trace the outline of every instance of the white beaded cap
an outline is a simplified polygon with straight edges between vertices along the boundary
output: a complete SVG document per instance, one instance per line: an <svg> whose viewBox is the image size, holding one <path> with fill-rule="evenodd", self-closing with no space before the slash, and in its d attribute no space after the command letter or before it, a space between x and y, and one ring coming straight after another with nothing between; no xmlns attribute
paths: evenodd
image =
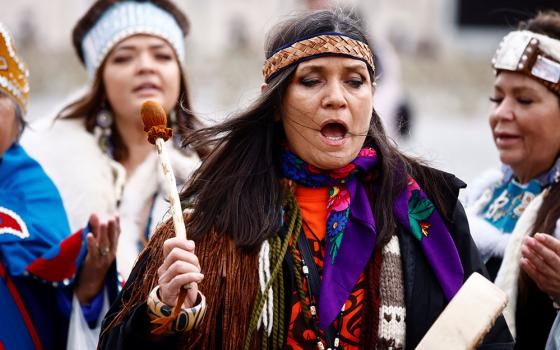
<svg viewBox="0 0 560 350"><path fill-rule="evenodd" d="M146 34L159 37L167 41L173 48L180 62L184 61L185 53L184 37L180 27L172 15L158 6L148 2L143 3L128 1L114 4L101 16L97 22L84 37L81 44L86 68L90 77L94 77L97 70L105 58L114 46L127 37L138 34Z"/></svg>

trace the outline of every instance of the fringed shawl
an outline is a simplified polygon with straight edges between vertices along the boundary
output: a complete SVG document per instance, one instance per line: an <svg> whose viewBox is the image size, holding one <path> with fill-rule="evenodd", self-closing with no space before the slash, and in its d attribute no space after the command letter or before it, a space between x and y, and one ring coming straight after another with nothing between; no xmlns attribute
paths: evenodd
<svg viewBox="0 0 560 350"><path fill-rule="evenodd" d="M205 295L207 302L207 309L205 318L200 328L196 330L185 334L182 349L213 349L220 348L225 350L242 348L248 329L252 306L257 294L258 278L258 251L248 252L239 249L228 236L210 233L196 243L195 250L203 270L204 279L198 286L201 292ZM140 302L139 298L147 299L147 293L156 286L158 282L157 269L163 262L162 246L164 241L174 236L172 221L168 221L159 227L158 231L152 238L139 259L147 255L148 264L144 279L140 281L134 281L142 291L124 305L114 322L119 322L119 316L126 314L131 307ZM259 349L261 342L260 333L253 336L252 349ZM221 340L221 344L216 343Z"/></svg>

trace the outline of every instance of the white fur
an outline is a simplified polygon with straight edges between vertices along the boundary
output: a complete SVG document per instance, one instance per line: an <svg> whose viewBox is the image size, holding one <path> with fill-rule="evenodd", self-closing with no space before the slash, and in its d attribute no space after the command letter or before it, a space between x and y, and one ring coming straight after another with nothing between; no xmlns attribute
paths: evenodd
<svg viewBox="0 0 560 350"><path fill-rule="evenodd" d="M553 58L558 62L560 62L560 40L555 39L545 35L536 33L529 31L524 30L520 32L535 38L539 39L539 48L544 52Z"/></svg>
<svg viewBox="0 0 560 350"><path fill-rule="evenodd" d="M530 233L538 211L548 190L544 191L533 199L520 217L512 233L508 235L502 233L479 215L490 201L494 189L500 184L503 177L501 172L495 170L487 172L472 185L465 199L466 210L471 233L485 262L491 256L502 256L503 260L495 282L508 296L509 302L503 314L514 337L516 333L515 314L517 298L517 282L520 270L521 247L525 236ZM556 226L555 235L560 238L560 219Z"/></svg>
<svg viewBox="0 0 560 350"><path fill-rule="evenodd" d="M515 339L516 333L515 315L518 289L517 282L520 269L521 247L523 243L524 237L530 233L538 211L542 203L544 198L547 194L549 190L545 190L535 198L527 207L519 219L512 234L506 249L501 266L495 281L495 284L505 292L508 296L508 304L504 312L504 316L512 334Z"/></svg>
<svg viewBox="0 0 560 350"><path fill-rule="evenodd" d="M121 226L121 232L117 254L117 265L120 273L127 279L139 251L138 247L144 234L149 200L156 196L151 216L152 220L150 228L151 233L164 218L169 206L165 199L163 183L163 173L160 168L155 151L147 157L127 179L124 168L101 151L95 137L86 131L81 120L62 119L57 121L45 130L28 129L24 135L22 142L32 157L38 160L59 189L70 221L72 232L85 226L90 215L96 213L103 217L119 213ZM176 149L168 141L166 145L177 181L181 186L201 163L195 153L185 155ZM120 207L116 207L120 199Z"/></svg>
<svg viewBox="0 0 560 350"><path fill-rule="evenodd" d="M467 216L471 234L477 246L483 261L486 262L491 256L503 257L511 235L503 233L483 218L476 214L467 211Z"/></svg>
<svg viewBox="0 0 560 350"><path fill-rule="evenodd" d="M41 164L47 174L56 185L63 200L69 219L71 230L75 231L85 226L91 214L96 213L103 218L116 213L117 195L120 189L116 188L114 184L121 183L119 177L124 177L124 168L104 155L99 148L93 135L87 132L83 126L83 120L68 119L57 121L54 125L50 124L46 130L33 129L33 126L27 129L23 136L21 141L27 152Z"/></svg>
<svg viewBox="0 0 560 350"><path fill-rule="evenodd" d="M480 201L484 194L489 190L494 188L499 185L503 177L503 173L498 169L489 169L469 185L465 194L464 203L466 208L472 207L476 202ZM477 207L481 205L479 204Z"/></svg>
<svg viewBox="0 0 560 350"><path fill-rule="evenodd" d="M465 208L469 224L470 232L480 252L483 261L487 261L492 256L496 256L503 257L510 235L504 234L480 216L483 210L488 204L492 198L492 194L494 190L501 182L503 178L503 173L498 169L491 169L486 171L470 185L465 196Z"/></svg>

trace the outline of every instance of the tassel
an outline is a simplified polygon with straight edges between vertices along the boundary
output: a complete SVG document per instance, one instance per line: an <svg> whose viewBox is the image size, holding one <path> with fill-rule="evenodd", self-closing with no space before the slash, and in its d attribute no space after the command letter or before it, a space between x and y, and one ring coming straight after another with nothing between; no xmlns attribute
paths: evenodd
<svg viewBox="0 0 560 350"><path fill-rule="evenodd" d="M268 241L264 241L259 252L259 281L261 294L265 293L266 286L271 277L270 270L270 245ZM273 304L274 302L273 289L269 287L267 294L259 319L257 326L257 331L263 326L269 336L271 335L273 323Z"/></svg>

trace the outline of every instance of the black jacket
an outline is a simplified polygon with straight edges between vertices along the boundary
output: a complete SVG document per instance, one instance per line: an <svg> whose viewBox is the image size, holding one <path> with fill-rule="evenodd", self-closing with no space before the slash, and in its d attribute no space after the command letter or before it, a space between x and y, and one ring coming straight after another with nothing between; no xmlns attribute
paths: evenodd
<svg viewBox="0 0 560 350"><path fill-rule="evenodd" d="M406 349L414 349L445 307L447 303L438 281L420 247L419 241L409 234L401 226L399 238L403 267L405 291L406 315ZM457 199L459 190L465 187L464 183L451 174L444 174L451 186L445 187L445 204L448 209L454 208L451 220L446 223L458 250L465 274L465 280L475 271L487 277L486 268L482 262L475 244L470 235L468 222L463 207ZM513 340L504 318L500 316L479 349L513 349Z"/></svg>
<svg viewBox="0 0 560 350"><path fill-rule="evenodd" d="M398 231L403 265L406 311L406 349L414 349L448 303L431 268L420 247L420 242L404 229L400 227ZM159 347L172 348L177 340L177 336L153 338L149 335L149 321L145 303L138 306L125 318L124 322L110 329L106 329L107 324L119 310L122 301L130 292L129 283L127 283L120 298L112 305L104 322L99 347L101 349L155 349ZM468 223L463 208L457 199L459 190L466 185L453 175L442 173L445 180L441 187L447 212L453 213L452 218L446 223L459 252L466 278L475 271L487 276L487 272L481 260L476 247L470 235ZM513 349L513 340L503 317L500 316L479 349ZM130 276L130 280L141 278L146 263L145 259L138 262ZM290 293L292 285L285 285L285 292ZM290 284L291 278L284 278L285 283ZM285 320L290 320L290 315L286 315ZM286 308L286 313L290 312L292 308ZM287 267L284 272L290 273ZM220 327L218 319L216 327Z"/></svg>

